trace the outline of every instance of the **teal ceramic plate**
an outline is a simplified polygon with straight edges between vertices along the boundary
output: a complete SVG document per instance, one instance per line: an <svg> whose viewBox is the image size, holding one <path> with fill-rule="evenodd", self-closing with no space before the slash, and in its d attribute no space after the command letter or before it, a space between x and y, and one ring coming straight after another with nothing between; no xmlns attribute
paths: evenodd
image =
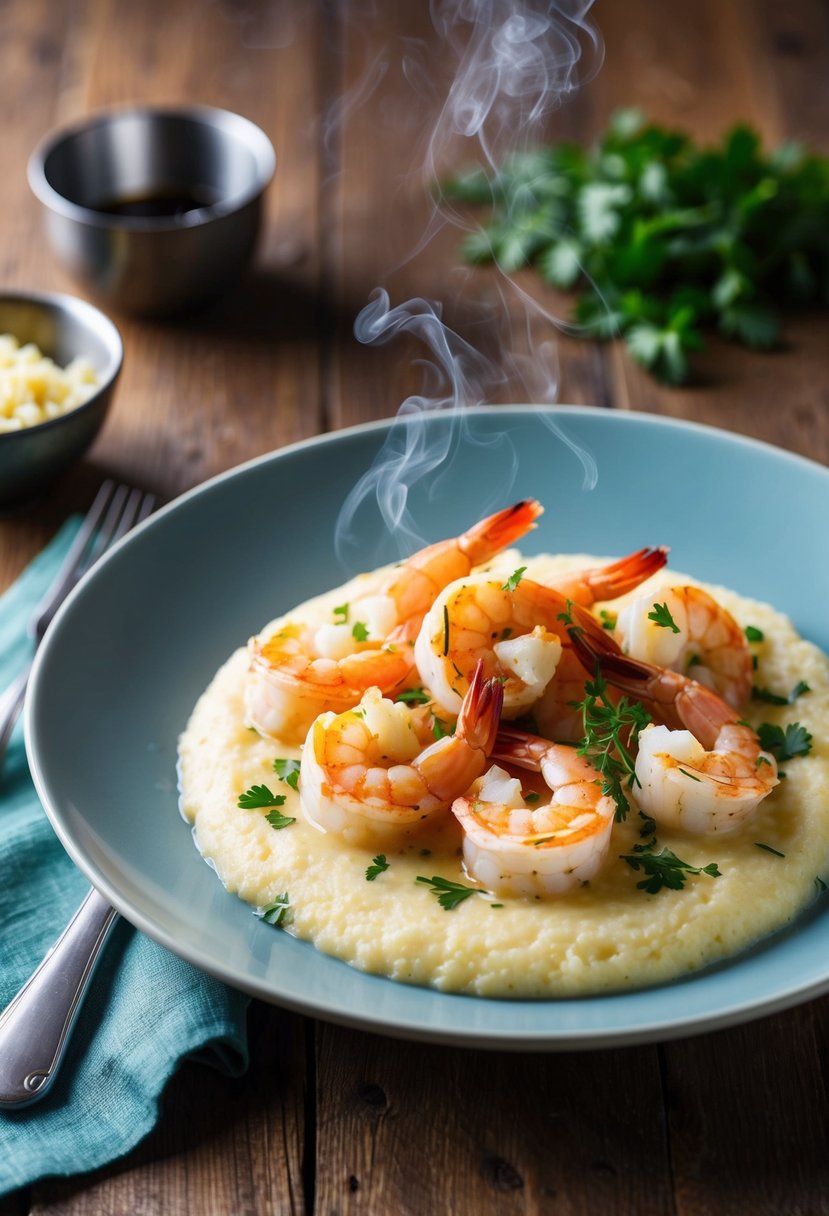
<svg viewBox="0 0 829 1216"><path fill-rule="evenodd" d="M393 471L402 450L423 466L439 453L440 465L413 485L408 505L423 542L456 533L484 514L521 496L537 496L547 507L539 528L525 543L526 551L626 552L649 543L670 543L674 567L769 602L789 614L802 634L829 650L829 564L821 522L829 518L829 470L770 447L703 427L602 410L505 408L428 416L343 431L270 454L207 483L159 512L109 554L66 602L39 652L26 715L30 761L40 795L57 832L75 862L127 919L171 950L239 989L308 1014L389 1034L472 1046L517 1049L564 1049L658 1040L733 1024L800 1002L829 989L829 904L823 900L789 930L727 964L665 986L602 997L531 1002L470 998L416 988L360 973L257 920L200 859L177 809L176 741L199 694L231 651L279 612L363 569L410 551L413 541L392 540L372 497L354 515L350 543L335 545L337 521L348 493L384 448L384 487L394 490ZM597 480L592 489L587 451L595 462Z"/></svg>

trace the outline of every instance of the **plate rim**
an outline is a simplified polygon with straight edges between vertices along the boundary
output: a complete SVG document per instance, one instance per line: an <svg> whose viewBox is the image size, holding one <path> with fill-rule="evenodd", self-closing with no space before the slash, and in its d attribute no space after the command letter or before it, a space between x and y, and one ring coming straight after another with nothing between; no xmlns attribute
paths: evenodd
<svg viewBox="0 0 829 1216"><path fill-rule="evenodd" d="M486 1029L417 1024L413 1018L372 1014L370 1007L354 1013L317 998L298 998L275 991L273 984L247 975L180 942L133 903L76 841L59 808L53 802L37 750L34 721L39 687L50 652L47 638L36 654L24 713L26 752L35 788L56 835L78 869L129 923L177 956L224 983L281 1008L348 1027L408 1040L504 1051L590 1050L671 1040L747 1023L829 993L829 969L823 977L803 980L769 997L740 999L707 1013L655 1017L624 1027L581 1026L576 1032L558 1029ZM57 624L99 571L140 533L157 525L158 520L220 485L266 463L277 462L299 452L401 425L416 425L426 418L519 413L552 415L565 424L568 416L583 416L685 432L692 429L717 442L756 449L779 460L791 462L829 480L829 469L819 462L763 440L706 424L638 411L579 405L550 406L509 404L434 411L379 419L308 437L261 454L216 474L170 501L112 547L65 600L54 619ZM675 981L642 989L527 1001L495 998L425 989L443 1002L483 1002L500 1008L588 1003L671 988ZM678 982L691 983L711 970L704 969ZM332 956L320 955L326 962L349 966ZM349 970L372 979L380 978L350 966ZM399 984L418 992L418 986Z"/></svg>

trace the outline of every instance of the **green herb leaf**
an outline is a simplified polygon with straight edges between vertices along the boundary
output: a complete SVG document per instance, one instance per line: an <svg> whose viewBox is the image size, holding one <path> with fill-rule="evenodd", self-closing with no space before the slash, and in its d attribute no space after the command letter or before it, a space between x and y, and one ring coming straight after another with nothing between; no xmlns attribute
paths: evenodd
<svg viewBox="0 0 829 1216"><path fill-rule="evenodd" d="M275 795L265 784L260 785L254 785L238 798L238 806L243 809L267 808L278 807L285 803L285 795Z"/></svg>
<svg viewBox="0 0 829 1216"><path fill-rule="evenodd" d="M799 756L806 756L812 750L812 736L808 730L799 723L788 724L784 729L778 725L763 723L756 729L762 750L769 752L780 762Z"/></svg>
<svg viewBox="0 0 829 1216"><path fill-rule="evenodd" d="M634 750L638 734L652 719L641 704L623 697L614 706L607 696L607 684L598 672L594 679L585 683L585 698L574 707L581 710L584 730L584 737L577 754L587 757L602 776L602 793L613 798L616 808L615 819L620 821L625 819L630 809L630 804L624 791L638 784L635 772Z"/></svg>
<svg viewBox="0 0 829 1216"><path fill-rule="evenodd" d="M602 628L609 631L613 631L616 627L618 618L616 614L602 608L599 613Z"/></svg>
<svg viewBox="0 0 829 1216"><path fill-rule="evenodd" d="M379 854L372 859L372 864L367 867L365 873L366 881L373 881L382 873L389 869L389 864L384 854Z"/></svg>
<svg viewBox="0 0 829 1216"><path fill-rule="evenodd" d="M335 623L344 624L348 622L349 614L349 605L347 602L333 609L333 616L340 619Z"/></svg>
<svg viewBox="0 0 829 1216"><path fill-rule="evenodd" d="M794 703L799 697L811 691L810 687L806 682L801 680L793 688L788 696L777 694L763 687L753 686L751 695L752 700L780 706Z"/></svg>
<svg viewBox="0 0 829 1216"><path fill-rule="evenodd" d="M785 854L781 852L769 845L759 842L755 842L755 847L768 852L779 858L784 858Z"/></svg>
<svg viewBox="0 0 829 1216"><path fill-rule="evenodd" d="M502 585L502 589L511 593L516 590L527 568L526 566L521 566L514 571Z"/></svg>
<svg viewBox="0 0 829 1216"><path fill-rule="evenodd" d="M277 809L273 809L265 817L273 829L282 829L297 821L295 817L287 816Z"/></svg>
<svg viewBox="0 0 829 1216"><path fill-rule="evenodd" d="M666 602L661 604L655 603L652 611L647 614L647 619L652 620L658 627L668 628L675 634L680 634L680 629L676 624L669 610Z"/></svg>
<svg viewBox="0 0 829 1216"><path fill-rule="evenodd" d="M416 688L408 689L402 691L396 696L395 701L411 704L426 704L430 702L432 698L421 686Z"/></svg>
<svg viewBox="0 0 829 1216"><path fill-rule="evenodd" d="M654 851L656 840L647 843L634 845L632 853L620 856L633 870L643 872L646 877L637 883L637 888L645 891L650 894L655 894L664 888L676 890L684 888L687 875L698 875L703 874L714 877L720 876L721 872L715 862L701 867L695 867L679 858L670 849L663 847L658 853Z"/></svg>
<svg viewBox="0 0 829 1216"><path fill-rule="evenodd" d="M281 927L292 922L293 916L289 900L288 892L284 892L273 902L257 910L256 915L265 922L276 927Z"/></svg>
<svg viewBox="0 0 829 1216"><path fill-rule="evenodd" d="M365 623L358 621L354 623L352 630L352 635L357 642L364 642L368 640L369 635L369 631Z"/></svg>
<svg viewBox="0 0 829 1216"><path fill-rule="evenodd" d="M427 877L423 876L417 876L415 882L429 886L431 893L436 896L441 907L445 910L452 910L460 903L475 893L476 889L438 876Z"/></svg>
<svg viewBox="0 0 829 1216"><path fill-rule="evenodd" d="M278 778L284 782L295 791L298 790L298 785L301 763L298 759L292 758L287 759L283 758L278 758L273 760L273 768Z"/></svg>
<svg viewBox="0 0 829 1216"><path fill-rule="evenodd" d="M764 635L762 631L753 625L746 626L744 631L746 639L750 642L757 643L764 641Z"/></svg>

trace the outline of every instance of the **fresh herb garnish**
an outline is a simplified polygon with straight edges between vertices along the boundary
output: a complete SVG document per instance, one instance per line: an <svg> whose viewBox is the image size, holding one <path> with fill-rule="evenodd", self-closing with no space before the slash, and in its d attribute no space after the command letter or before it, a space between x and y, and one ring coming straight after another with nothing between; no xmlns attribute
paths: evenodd
<svg viewBox="0 0 829 1216"><path fill-rule="evenodd" d="M631 750L639 733L652 719L641 704L622 697L616 705L606 701L607 684L598 672L594 679L585 683L585 698L574 706L582 712L584 737L577 753L588 758L602 776L602 793L613 798L616 806L615 819L619 821L626 819L630 806L623 788L632 789L638 782L635 772L635 763Z"/></svg>
<svg viewBox="0 0 829 1216"><path fill-rule="evenodd" d="M456 723L447 723L433 714L432 721L432 732L436 740L449 736L454 735L456 728Z"/></svg>
<svg viewBox="0 0 829 1216"><path fill-rule="evenodd" d="M445 910L451 910L464 900L475 893L476 889L435 875L430 878L423 876L417 876L415 882L429 886L432 894L436 896L441 907Z"/></svg>
<svg viewBox="0 0 829 1216"><path fill-rule="evenodd" d="M529 804L533 804L537 803L540 799L541 795L535 792L530 792L524 795L524 799L525 803Z"/></svg>
<svg viewBox="0 0 829 1216"><path fill-rule="evenodd" d="M276 900L256 911L256 915L264 921L276 927L280 927L290 923L293 917L290 906L288 892L283 892Z"/></svg>
<svg viewBox="0 0 829 1216"><path fill-rule="evenodd" d="M747 640L753 643L759 643L764 641L764 635L762 631L753 625L749 625L745 627L744 633Z"/></svg>
<svg viewBox="0 0 829 1216"><path fill-rule="evenodd" d="M364 622L356 621L352 628L352 635L357 642L361 643L367 641L369 636L369 630Z"/></svg>
<svg viewBox="0 0 829 1216"><path fill-rule="evenodd" d="M291 788L296 791L298 787L299 776L301 764L299 760L292 758L288 759L282 758L278 758L273 760L273 768L278 778L284 782Z"/></svg>
<svg viewBox="0 0 829 1216"><path fill-rule="evenodd" d="M752 700L781 706L794 703L801 695L811 692L811 688L806 682L801 680L792 689L788 696L777 694L763 687L753 686L751 695Z"/></svg>
<svg viewBox="0 0 829 1216"><path fill-rule="evenodd" d="M516 590L527 568L526 566L521 566L514 571L502 585L502 589L511 593Z"/></svg>
<svg viewBox="0 0 829 1216"><path fill-rule="evenodd" d="M379 854L372 859L372 864L367 867L365 873L366 881L373 881L382 873L389 869L389 864L384 854Z"/></svg>
<svg viewBox="0 0 829 1216"><path fill-rule="evenodd" d="M350 606L348 602L334 608L333 609L333 616L336 618L340 618L336 623L341 624L345 624L348 622Z"/></svg>
<svg viewBox="0 0 829 1216"><path fill-rule="evenodd" d="M616 628L618 618L616 614L602 608L599 612L600 621L602 626L605 630L612 631Z"/></svg>
<svg viewBox="0 0 829 1216"><path fill-rule="evenodd" d="M577 292L574 315L584 337L603 339L623 336L633 357L660 379L679 384L689 377L688 355L703 347L703 329L712 328L751 347L773 347L779 339L779 309L826 304L824 268L829 250L829 230L824 220L829 199L829 160L791 143L767 154L757 134L745 124L733 127L716 147L700 147L689 134L647 122L640 112L628 109L617 112L596 148L586 149L570 143L516 153L506 159L493 180L482 170L461 175L443 186L447 197L490 210L486 225L467 236L461 251L468 262L495 262L507 275L530 263L553 288Z"/></svg>
<svg viewBox="0 0 829 1216"><path fill-rule="evenodd" d="M799 756L806 756L812 750L812 734L799 723L788 724L784 730L781 726L767 723L763 723L756 729L762 750L769 752L780 762Z"/></svg>
<svg viewBox="0 0 829 1216"><path fill-rule="evenodd" d="M695 867L677 857L670 849L663 847L658 853L653 850L657 841L653 838L646 842L634 845L632 853L619 856L635 871L642 870L646 877L635 885L650 894L655 894L664 888L676 890L684 888L687 875L695 875L704 874L715 877L721 874L716 863L710 863L701 867Z"/></svg>
<svg viewBox="0 0 829 1216"><path fill-rule="evenodd" d="M404 690L397 694L395 701L411 704L425 704L430 702L431 698L429 694L421 687L417 687Z"/></svg>
<svg viewBox="0 0 829 1216"><path fill-rule="evenodd" d="M282 829L297 821L295 817L287 816L277 809L273 809L265 817L271 826L275 829Z"/></svg>
<svg viewBox="0 0 829 1216"><path fill-rule="evenodd" d="M755 847L768 852L779 858L785 858L785 854L767 844L760 842L755 842Z"/></svg>
<svg viewBox="0 0 829 1216"><path fill-rule="evenodd" d="M653 621L657 626L670 629L675 634L680 634L680 628L676 624L672 616L668 607L667 602L661 603L654 603L652 611L647 614L647 619Z"/></svg>
<svg viewBox="0 0 829 1216"><path fill-rule="evenodd" d="M238 798L238 805L241 809L270 808L282 806L286 800L284 795L275 795L265 784L253 786Z"/></svg>

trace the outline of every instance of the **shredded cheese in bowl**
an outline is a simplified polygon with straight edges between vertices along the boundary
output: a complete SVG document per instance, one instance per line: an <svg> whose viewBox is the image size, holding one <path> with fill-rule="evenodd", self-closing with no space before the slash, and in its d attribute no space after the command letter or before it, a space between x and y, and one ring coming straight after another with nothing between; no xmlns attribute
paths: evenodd
<svg viewBox="0 0 829 1216"><path fill-rule="evenodd" d="M99 378L90 360L85 357L76 357L64 368L60 367L33 343L20 344L13 335L3 333L0 337L0 434L20 430L58 418L88 401L99 386Z"/></svg>

